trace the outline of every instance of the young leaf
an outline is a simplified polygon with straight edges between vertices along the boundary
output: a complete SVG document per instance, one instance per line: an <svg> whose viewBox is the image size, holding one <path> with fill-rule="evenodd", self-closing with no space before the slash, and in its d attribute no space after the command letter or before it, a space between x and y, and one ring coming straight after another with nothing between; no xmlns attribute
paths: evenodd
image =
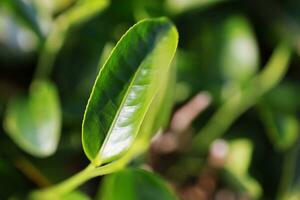
<svg viewBox="0 0 300 200"><path fill-rule="evenodd" d="M120 156L133 142L137 134L153 100L160 89L161 85L168 77L169 67L177 46L178 36L176 29L168 19L164 18L143 20L132 27L121 39L113 50L105 64L101 69L97 78L87 105L83 122L82 135L83 148L88 158L96 165L111 161Z"/></svg>
<svg viewBox="0 0 300 200"><path fill-rule="evenodd" d="M60 136L61 118L60 108L58 95L55 87L52 83L43 81L36 81L31 85L29 97L28 98L22 97L16 99L9 104L6 114L4 127L5 127L7 133L16 144L25 151L35 156L42 157L48 156L54 153L57 147Z"/></svg>
<svg viewBox="0 0 300 200"><path fill-rule="evenodd" d="M143 170L137 169L126 169L110 175L105 178L102 187L99 200L151 200L174 200L179 199L175 195L162 179L154 174Z"/></svg>

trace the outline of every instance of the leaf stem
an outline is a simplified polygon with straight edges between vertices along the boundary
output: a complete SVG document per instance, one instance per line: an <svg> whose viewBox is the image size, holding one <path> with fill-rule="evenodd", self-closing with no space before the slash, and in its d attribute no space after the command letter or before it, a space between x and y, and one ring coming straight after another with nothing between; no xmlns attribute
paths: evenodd
<svg viewBox="0 0 300 200"><path fill-rule="evenodd" d="M74 175L68 179L54 186L48 188L35 191L34 192L30 194L30 200L39 200L43 199L44 200L63 199L63 197L85 182L94 177L107 174L112 172L115 170L114 167L106 165L102 167L98 168L93 165L89 164L86 168Z"/></svg>
<svg viewBox="0 0 300 200"><path fill-rule="evenodd" d="M200 131L195 137L193 141L193 151L200 153L205 153L208 149L210 144L217 138L223 135L230 127L236 119L248 109L256 103L258 99L277 84L283 77L287 71L289 65L289 61L291 56L291 48L287 44L282 42L275 50L266 66L261 73L255 76L243 90L238 93L234 95L224 103L221 107L212 117L207 124Z"/></svg>
<svg viewBox="0 0 300 200"><path fill-rule="evenodd" d="M40 187L47 187L51 185L51 183L48 179L48 178L44 176L42 172L29 160L24 156L22 155L20 155L16 157L18 158L13 159L13 162L16 168L20 171L29 179L33 182Z"/></svg>
<svg viewBox="0 0 300 200"><path fill-rule="evenodd" d="M54 200L63 199L63 197L71 192L82 184L91 179L100 176L112 173L117 171L125 167L131 160L135 156L139 154L144 151L147 147L143 140L137 140L135 144L130 148L126 154L124 154L122 158L114 162L98 167L92 164L89 165L84 169L66 180L58 184L48 188L35 191L30 194L29 199L32 200Z"/></svg>

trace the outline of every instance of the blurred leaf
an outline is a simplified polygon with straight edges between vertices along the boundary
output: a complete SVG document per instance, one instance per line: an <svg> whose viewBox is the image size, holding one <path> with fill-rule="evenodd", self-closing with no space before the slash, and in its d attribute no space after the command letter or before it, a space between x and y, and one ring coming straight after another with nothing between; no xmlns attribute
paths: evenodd
<svg viewBox="0 0 300 200"><path fill-rule="evenodd" d="M274 88L264 95L264 98L261 100L264 102L273 110L275 110L282 113L295 113L300 110L300 96L299 92L300 90L299 83L294 81L288 81L284 80L281 84Z"/></svg>
<svg viewBox="0 0 300 200"><path fill-rule="evenodd" d="M78 1L76 5L75 5L70 9L65 12L56 19L52 30L46 40L38 61L38 65L36 73L36 78L47 78L51 71L57 55L63 44L66 38L66 36L70 28L83 23L102 11L108 6L110 0L86 0L82 1Z"/></svg>
<svg viewBox="0 0 300 200"><path fill-rule="evenodd" d="M166 7L168 11L174 14L179 14L186 11L194 9L198 9L208 7L208 6L213 5L219 2L227 1L229 0L166 0Z"/></svg>
<svg viewBox="0 0 300 200"><path fill-rule="evenodd" d="M31 85L29 97L20 97L11 102L8 106L5 118L5 123L4 125L7 133L16 144L26 152L38 157L45 157L53 154L56 150L60 137L61 117L59 99L56 88L52 83L44 81L36 81Z"/></svg>
<svg viewBox="0 0 300 200"><path fill-rule="evenodd" d="M8 12L0 8L0 58L1 62L10 64L15 63L17 66L14 68L22 68L32 53L37 49L38 45L38 37L26 26L22 24L16 22L15 18Z"/></svg>
<svg viewBox="0 0 300 200"><path fill-rule="evenodd" d="M246 18L241 15L234 14L221 14L217 17L211 17L209 20L197 22L192 29L195 33L192 33L190 37L195 39L185 42L189 45L179 53L178 64L179 71L178 75L179 83L186 86L191 96L202 90L209 91L212 95L215 103L219 104L223 103L226 99L242 89L255 74L258 70L259 58L257 42L250 23Z"/></svg>
<svg viewBox="0 0 300 200"><path fill-rule="evenodd" d="M161 178L152 173L143 170L137 169L126 169L119 172L109 175L105 178L103 183L101 192L99 196L98 200L174 200L178 199L173 192Z"/></svg>
<svg viewBox="0 0 300 200"><path fill-rule="evenodd" d="M253 146L251 142L248 140L244 139L240 139L238 140L234 140L229 143L229 151L228 156L226 160L226 168L228 168L232 171L237 175L242 176L248 173L248 170L250 163L253 150Z"/></svg>
<svg viewBox="0 0 300 200"><path fill-rule="evenodd" d="M168 72L169 66L176 49L178 36L176 29L170 21L165 18L158 18L141 21L131 28L120 40L98 75L87 106L83 122L82 134L82 139L84 150L87 156L93 164L97 165L114 160L122 154L133 142L154 98L158 92L162 81L168 78Z"/></svg>
<svg viewBox="0 0 300 200"><path fill-rule="evenodd" d="M235 181L237 182L233 185L241 185L241 188L247 192L254 198L256 199L261 196L262 192L262 190L258 182L254 179L248 174L248 170L251 160L253 150L253 146L250 140L244 139L236 139L238 140L234 140L229 143L229 149L228 156L226 160L225 170L229 171L226 173L225 171L225 176L227 176L227 181L231 181L231 182Z"/></svg>
<svg viewBox="0 0 300 200"><path fill-rule="evenodd" d="M291 114L282 113L277 111L271 110L269 106L267 104L263 104L260 108L260 114L264 125L268 134L276 149L282 151L287 149L293 145L296 141L298 137L299 131L299 126L298 121L295 115Z"/></svg>
<svg viewBox="0 0 300 200"><path fill-rule="evenodd" d="M64 121L67 126L73 126L80 127L85 108L85 105L100 67L99 64L100 57L104 54L110 54L110 51L105 53L105 45L109 39L111 27L114 26L104 19L108 18L106 12L81 25L72 29L68 34L60 53L59 54L56 59L52 73L56 82L60 93L64 117ZM81 48L81 52L77 50Z"/></svg>
<svg viewBox="0 0 300 200"><path fill-rule="evenodd" d="M37 15L37 11L33 4L29 1L19 0L4 0L4 5L6 5L11 12L22 22L26 24L30 29L36 33L39 37L43 37L44 35L41 25L39 21L39 16Z"/></svg>
<svg viewBox="0 0 300 200"><path fill-rule="evenodd" d="M226 19L223 25L223 46L220 55L220 67L222 71L225 81L226 86L223 86L223 92L225 92L225 97L222 98L226 99L232 95L234 89L240 89L248 83L251 78L255 75L258 69L259 63L258 47L256 41L255 37L250 24L247 19L241 16L236 15L235 17L234 15L227 19Z"/></svg>
<svg viewBox="0 0 300 200"><path fill-rule="evenodd" d="M284 76L288 69L291 55L291 49L289 45L282 41L274 51L270 59L263 70L259 74L252 78L246 86L239 92L237 92L228 99L216 112L211 118L208 122L199 132L194 138L193 142L194 144L194 150L200 153L206 152L210 144L216 139L224 134L241 114L242 114L252 106L256 104L259 98L276 86L281 80Z"/></svg>
<svg viewBox="0 0 300 200"><path fill-rule="evenodd" d="M284 151L294 145L297 140L299 133L299 127L298 120L296 116L297 110L299 110L300 100L297 90L297 87L288 82L284 82L275 88L267 93L261 101L258 107L260 112L259 113L262 120L261 120L265 127L267 133L275 148L280 151Z"/></svg>

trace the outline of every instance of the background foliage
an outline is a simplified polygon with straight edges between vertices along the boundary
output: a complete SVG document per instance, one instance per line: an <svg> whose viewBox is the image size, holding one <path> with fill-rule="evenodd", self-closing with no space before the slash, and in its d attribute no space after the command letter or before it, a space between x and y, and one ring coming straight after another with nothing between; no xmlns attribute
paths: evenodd
<svg viewBox="0 0 300 200"><path fill-rule="evenodd" d="M240 0L110 0L1 0L0 5L0 116L3 125L0 130L0 199L25 199L29 192L37 188L47 187L68 177L81 169L89 163L82 148L81 139L81 127L84 110L99 70L122 35L135 23L146 18L167 16L178 28L179 44L172 66L176 66L176 83L172 78L166 90L165 106L172 109L171 117L164 119L165 128L160 136L155 136L148 151L137 157L129 164L130 168L103 178L93 179L63 199L92 199L117 200L123 197L129 199L173 199L177 197L188 200L199 199L299 199L300 182L299 119L300 100L299 67L300 4L295 0L278 1ZM125 185L129 188L120 191L119 196L109 196ZM152 173L136 168L152 169ZM160 194L157 198L153 193ZM118 184L112 184L116 179Z"/></svg>

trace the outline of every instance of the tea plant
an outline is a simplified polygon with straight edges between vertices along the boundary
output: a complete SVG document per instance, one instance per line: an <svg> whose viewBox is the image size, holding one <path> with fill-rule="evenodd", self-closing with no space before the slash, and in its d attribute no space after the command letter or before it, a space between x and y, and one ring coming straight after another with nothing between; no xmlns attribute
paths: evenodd
<svg viewBox="0 0 300 200"><path fill-rule="evenodd" d="M299 122L298 117L300 106L298 67L299 63L299 18L296 11L300 5L289 2L229 1L221 0L195 1L157 0L149 1L127 0L54 0L49 2L37 0L2 0L0 4L0 66L0 111L3 127L0 131L0 199L57 200L127 200L262 199L293 200L299 198Z"/></svg>

